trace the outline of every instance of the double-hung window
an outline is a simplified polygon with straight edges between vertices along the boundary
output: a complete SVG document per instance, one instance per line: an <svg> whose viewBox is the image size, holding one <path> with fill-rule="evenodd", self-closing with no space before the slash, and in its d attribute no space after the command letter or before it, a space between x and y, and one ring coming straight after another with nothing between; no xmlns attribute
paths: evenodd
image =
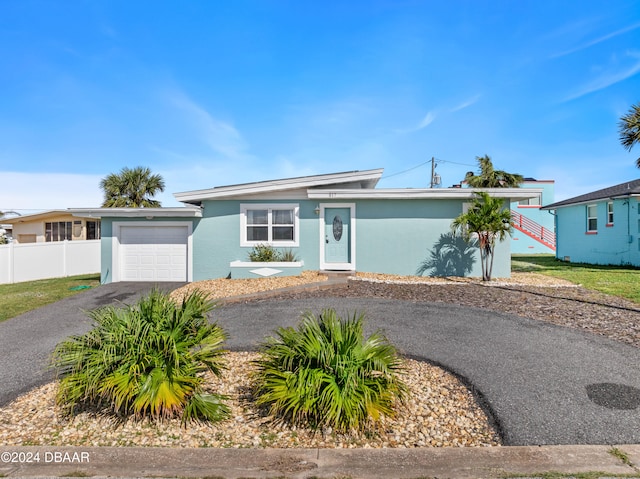
<svg viewBox="0 0 640 479"><path fill-rule="evenodd" d="M597 232L598 227L597 226L597 205L593 204L594 205L587 205L586 209L587 213L587 232L592 233Z"/></svg>
<svg viewBox="0 0 640 479"><path fill-rule="evenodd" d="M241 246L254 246L260 244L268 244L274 246L299 246L299 204L241 204Z"/></svg>
<svg viewBox="0 0 640 479"><path fill-rule="evenodd" d="M613 202L608 202L607 205L607 226L612 226L614 223L614 217Z"/></svg>

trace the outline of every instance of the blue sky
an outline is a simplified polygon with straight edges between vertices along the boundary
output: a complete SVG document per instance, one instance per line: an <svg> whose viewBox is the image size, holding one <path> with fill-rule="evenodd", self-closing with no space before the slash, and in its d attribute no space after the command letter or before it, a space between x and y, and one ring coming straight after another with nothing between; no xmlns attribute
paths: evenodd
<svg viewBox="0 0 640 479"><path fill-rule="evenodd" d="M164 177L168 189L159 197L164 206L178 206L172 193L235 183L361 169L386 168L379 187L427 187L430 181L430 158L435 156L444 187L459 182L467 171L476 170L475 156L490 155L497 168L541 179L555 179L557 200L640 177L635 161L640 155L640 145L628 153L618 141L618 121L640 97L640 1L477 0L469 1L343 1L265 0L203 1L0 0L0 209L27 213L42 209L100 206L99 179L124 167L147 166Z"/></svg>

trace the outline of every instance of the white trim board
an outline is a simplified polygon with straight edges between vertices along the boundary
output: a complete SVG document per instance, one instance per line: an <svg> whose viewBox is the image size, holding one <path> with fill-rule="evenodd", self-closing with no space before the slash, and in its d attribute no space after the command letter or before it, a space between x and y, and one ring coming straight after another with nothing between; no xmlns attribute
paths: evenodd
<svg viewBox="0 0 640 479"><path fill-rule="evenodd" d="M319 262L321 270L352 271L356 270L356 203L320 203L319 224L319 239L320 253ZM325 258L325 208L350 208L350 247L351 255L349 263L326 263Z"/></svg>

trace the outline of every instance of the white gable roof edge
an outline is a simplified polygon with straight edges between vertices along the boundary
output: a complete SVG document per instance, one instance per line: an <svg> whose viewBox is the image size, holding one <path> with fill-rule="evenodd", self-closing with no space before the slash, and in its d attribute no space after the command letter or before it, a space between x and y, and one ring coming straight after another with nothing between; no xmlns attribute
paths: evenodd
<svg viewBox="0 0 640 479"><path fill-rule="evenodd" d="M540 188L495 188L491 189L451 188L418 189L404 188L397 189L377 189L365 190L329 189L309 189L307 192L309 199L441 199L473 199L475 191L485 191L493 197L509 199L515 201L538 197L542 194L543 190Z"/></svg>
<svg viewBox="0 0 640 479"><path fill-rule="evenodd" d="M100 218L105 217L174 217L194 218L202 217L202 210L198 207L160 207L156 208L82 208L70 209L67 211L75 216Z"/></svg>
<svg viewBox="0 0 640 479"><path fill-rule="evenodd" d="M197 202L209 199L221 199L245 195L296 189L303 189L342 183L364 181L369 183L373 189L382 175L383 169L377 169L336 173L283 179L264 181L235 185L224 186L208 189L174 193L174 197L180 202Z"/></svg>

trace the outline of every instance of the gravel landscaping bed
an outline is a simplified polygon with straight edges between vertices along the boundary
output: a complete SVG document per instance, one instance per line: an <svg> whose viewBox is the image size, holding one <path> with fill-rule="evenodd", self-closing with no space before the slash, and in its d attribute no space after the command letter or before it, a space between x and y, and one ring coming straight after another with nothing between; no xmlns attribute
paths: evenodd
<svg viewBox="0 0 640 479"><path fill-rule="evenodd" d="M372 433L353 435L339 435L330 430L314 431L291 427L276 422L263 411L256 408L251 400L251 361L257 358L257 353L229 353L227 359L229 369L222 380L210 376L208 384L210 390L230 396L231 419L213 425L192 423L183 428L178 420L166 421L160 425L147 421L130 420L118 425L114 419L84 412L69 421L60 416L54 403L55 383L46 385L18 399L8 407L0 410L0 445L103 446L236 447L413 447L436 446L484 446L499 445L499 439L481 408L476 404L473 396L459 380L441 369L422 362L407 360L405 365L407 372L404 378L410 388L410 395L406 403L398 406L398 416L393 419L387 419Z"/></svg>
<svg viewBox="0 0 640 479"><path fill-rule="evenodd" d="M441 369L428 364L411 360L406 360L407 378L412 392L407 402L399 406L397 419L388 419L376 430L365 435L337 435L332 431L307 431L276 423L252 405L250 373L255 353L228 353L229 370L221 381L211 377L210 389L230 396L231 419L215 425L190 424L184 429L177 420L157 425L144 421L128 421L116 425L112 418L100 417L84 412L67 421L59 415L54 403L55 383L46 385L23 396L0 410L0 445L42 445L216 447L417 447L440 446L487 446L500 444L499 437L472 394L457 378ZM345 283L333 285L330 289L290 289L277 295L279 299L325 297L379 297L410 301L445 302L507 313L585 330L640 347L640 308L635 303L584 289L563 281L531 273L521 273L506 281L493 281L489 285L477 280L457 278L446 279L397 277L361 274ZM190 284L175 293L178 297L188 289L198 288L215 298L242 295L327 280L316 273L306 273L298 278L272 278L256 280L216 280Z"/></svg>

